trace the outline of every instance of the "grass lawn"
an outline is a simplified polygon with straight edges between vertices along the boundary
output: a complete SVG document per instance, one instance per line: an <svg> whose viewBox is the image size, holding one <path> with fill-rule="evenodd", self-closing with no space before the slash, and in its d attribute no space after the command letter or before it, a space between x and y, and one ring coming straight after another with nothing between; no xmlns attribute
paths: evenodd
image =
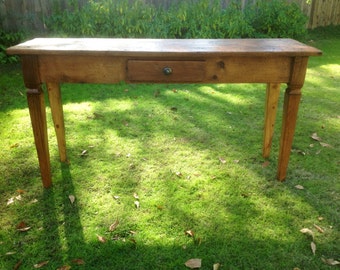
<svg viewBox="0 0 340 270"><path fill-rule="evenodd" d="M34 265L43 269L56 269L67 266L77 269L187 269L184 263L193 258L202 259L202 269L213 269L213 265L219 263L221 269L332 269L323 261L332 258L340 262L340 139L340 27L331 27L312 32L308 43L324 51L324 56L310 58L286 183L280 183L275 180L281 120L280 109L271 156L267 162L261 157L265 90L265 85L231 84L209 85L128 85L123 83L115 85L76 85L66 84L62 86L69 164L60 164L49 107L47 108L53 180L53 187L47 190L42 188L22 78L20 64L0 66L0 269L34 269ZM312 133L316 133L320 141L311 139ZM316 250L314 255L310 243L315 243ZM310 229L304 235L300 230L304 228Z"/></svg>

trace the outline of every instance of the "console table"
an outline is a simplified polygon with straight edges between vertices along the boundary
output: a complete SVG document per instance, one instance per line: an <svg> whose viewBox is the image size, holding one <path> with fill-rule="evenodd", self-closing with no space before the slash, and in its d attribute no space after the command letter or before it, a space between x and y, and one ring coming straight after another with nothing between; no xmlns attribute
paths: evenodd
<svg viewBox="0 0 340 270"><path fill-rule="evenodd" d="M277 175L278 180L283 181L286 177L286 173L293 139L302 87L304 82L309 56L321 55L321 51L291 39L134 39L37 38L6 49L8 54L19 55L22 61L24 83L27 89L28 104L41 173L43 186L47 188L51 186L52 182L47 132L46 115L42 83L46 83L61 161L66 162L66 147L64 121L60 88L60 83L115 83L123 81L131 83L263 83L267 85L266 92L263 149L263 157L269 157L281 83L286 83L287 87L284 98L283 114Z"/></svg>

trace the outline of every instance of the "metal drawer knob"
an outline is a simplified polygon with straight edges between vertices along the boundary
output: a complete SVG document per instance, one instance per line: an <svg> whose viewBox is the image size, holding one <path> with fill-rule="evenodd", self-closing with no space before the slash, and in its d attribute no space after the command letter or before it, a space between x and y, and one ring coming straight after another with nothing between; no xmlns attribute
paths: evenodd
<svg viewBox="0 0 340 270"><path fill-rule="evenodd" d="M172 68L168 67L164 67L163 69L163 73L164 75L168 75L172 74Z"/></svg>

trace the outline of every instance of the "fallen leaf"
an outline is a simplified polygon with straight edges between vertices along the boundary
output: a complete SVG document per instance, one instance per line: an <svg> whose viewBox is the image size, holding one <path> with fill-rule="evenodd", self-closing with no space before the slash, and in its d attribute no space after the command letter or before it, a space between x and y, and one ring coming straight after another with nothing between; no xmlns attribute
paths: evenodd
<svg viewBox="0 0 340 270"><path fill-rule="evenodd" d="M140 204L139 201L135 201L134 203L136 208L140 208Z"/></svg>
<svg viewBox="0 0 340 270"><path fill-rule="evenodd" d="M18 229L17 230L21 232L25 232L31 229L31 227L27 227Z"/></svg>
<svg viewBox="0 0 340 270"><path fill-rule="evenodd" d="M88 151L87 150L83 150L80 155L82 157L86 156L88 153Z"/></svg>
<svg viewBox="0 0 340 270"><path fill-rule="evenodd" d="M201 268L201 261L203 260L196 258L194 259L189 259L186 263L185 261L185 266L187 266L189 268L193 269L197 268Z"/></svg>
<svg viewBox="0 0 340 270"><path fill-rule="evenodd" d="M22 261L23 260L19 260L15 265L13 268L13 270L15 270L19 269L20 265L21 267Z"/></svg>
<svg viewBox="0 0 340 270"><path fill-rule="evenodd" d="M313 133L311 136L312 139L316 141L321 141L321 138L316 134L318 133Z"/></svg>
<svg viewBox="0 0 340 270"><path fill-rule="evenodd" d="M97 235L98 240L103 243L105 243L107 241L106 238L103 237L99 235Z"/></svg>
<svg viewBox="0 0 340 270"><path fill-rule="evenodd" d="M183 176L181 172L179 172L179 171L175 173L177 177L182 177Z"/></svg>
<svg viewBox="0 0 340 270"><path fill-rule="evenodd" d="M268 165L269 167L270 162L269 161L265 161L262 165L263 168L267 167Z"/></svg>
<svg viewBox="0 0 340 270"><path fill-rule="evenodd" d="M137 193L134 193L133 196L135 199L139 200L139 197Z"/></svg>
<svg viewBox="0 0 340 270"><path fill-rule="evenodd" d="M69 195L69 199L72 205L75 201L75 196L73 195Z"/></svg>
<svg viewBox="0 0 340 270"><path fill-rule="evenodd" d="M13 197L9 199L8 200L6 205L10 205L10 204L14 203L14 197Z"/></svg>
<svg viewBox="0 0 340 270"><path fill-rule="evenodd" d="M311 242L311 248L313 255L315 255L316 249L316 244L313 242Z"/></svg>
<svg viewBox="0 0 340 270"><path fill-rule="evenodd" d="M295 187L296 189L303 190L305 188L301 185L296 185Z"/></svg>
<svg viewBox="0 0 340 270"><path fill-rule="evenodd" d="M219 161L223 164L227 163L226 162L226 161L223 157L219 157Z"/></svg>
<svg viewBox="0 0 340 270"><path fill-rule="evenodd" d="M336 260L335 260L332 258L327 259L323 258L321 258L323 262L331 266L340 265L340 262Z"/></svg>
<svg viewBox="0 0 340 270"><path fill-rule="evenodd" d="M115 198L113 199L117 200L121 197L116 195L112 197Z"/></svg>
<svg viewBox="0 0 340 270"><path fill-rule="evenodd" d="M112 224L110 225L109 230L111 232L115 230L119 224L119 221L117 220Z"/></svg>
<svg viewBox="0 0 340 270"><path fill-rule="evenodd" d="M320 142L320 145L323 147L333 148L332 147L331 145L326 143Z"/></svg>
<svg viewBox="0 0 340 270"><path fill-rule="evenodd" d="M31 229L31 227L27 226L27 225L26 223L22 221L23 222L21 222L17 225L16 229L21 232L25 232Z"/></svg>
<svg viewBox="0 0 340 270"><path fill-rule="evenodd" d="M322 221L324 218L321 216L319 216L318 219L320 221Z"/></svg>
<svg viewBox="0 0 340 270"><path fill-rule="evenodd" d="M21 189L19 189L16 191L20 194L21 194L25 193L25 191Z"/></svg>
<svg viewBox="0 0 340 270"><path fill-rule="evenodd" d="M300 230L301 233L309 235L313 237L314 240L314 234L312 230L311 232L311 230L307 228L304 228Z"/></svg>
<svg viewBox="0 0 340 270"><path fill-rule="evenodd" d="M73 258L72 263L79 265L84 265L85 264L84 260L80 259L74 259Z"/></svg>
<svg viewBox="0 0 340 270"><path fill-rule="evenodd" d="M304 156L307 154L303 151L298 149L292 149L291 152L300 154Z"/></svg>
<svg viewBox="0 0 340 270"><path fill-rule="evenodd" d="M16 143L12 145L11 144L10 148L17 148L19 145L19 143Z"/></svg>
<svg viewBox="0 0 340 270"><path fill-rule="evenodd" d="M185 234L191 237L194 237L195 235L194 231L190 230L186 230L188 231L185 231Z"/></svg>
<svg viewBox="0 0 340 270"><path fill-rule="evenodd" d="M48 264L50 262L48 261L44 261L42 262L41 262L37 264L33 265L35 266L33 267L37 269L42 267Z"/></svg>
<svg viewBox="0 0 340 270"><path fill-rule="evenodd" d="M135 238L129 238L129 241L133 243L134 244L136 244L136 242Z"/></svg>
<svg viewBox="0 0 340 270"><path fill-rule="evenodd" d="M321 233L324 233L324 230L319 226L315 224L314 223L314 227Z"/></svg>
<svg viewBox="0 0 340 270"><path fill-rule="evenodd" d="M213 270L218 270L220 267L220 263L215 263L213 266Z"/></svg>
<svg viewBox="0 0 340 270"><path fill-rule="evenodd" d="M99 119L105 117L103 115L95 112L93 114L93 118L95 119Z"/></svg>
<svg viewBox="0 0 340 270"><path fill-rule="evenodd" d="M194 239L194 243L199 246L200 244L201 246L202 240L199 236L198 238Z"/></svg>
<svg viewBox="0 0 340 270"><path fill-rule="evenodd" d="M9 252L5 253L5 255L9 256L17 253L18 252Z"/></svg>
<svg viewBox="0 0 340 270"><path fill-rule="evenodd" d="M67 266L63 266L57 269L58 270L67 270L71 269L71 266L65 265Z"/></svg>
<svg viewBox="0 0 340 270"><path fill-rule="evenodd" d="M17 226L16 228L18 229L26 227L26 223L23 221L21 221Z"/></svg>

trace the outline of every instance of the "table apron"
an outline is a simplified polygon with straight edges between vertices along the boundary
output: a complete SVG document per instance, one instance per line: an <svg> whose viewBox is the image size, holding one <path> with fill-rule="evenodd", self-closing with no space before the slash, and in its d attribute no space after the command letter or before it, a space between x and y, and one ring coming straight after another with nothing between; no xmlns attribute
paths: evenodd
<svg viewBox="0 0 340 270"><path fill-rule="evenodd" d="M205 57L190 58L160 57L156 58L104 56L93 56L42 55L37 56L41 82L89 83L115 83L124 81L128 83L236 83L286 83L290 81L292 70L292 65L295 57L283 56L253 56ZM163 69L167 67L174 71L170 74L166 74Z"/></svg>

